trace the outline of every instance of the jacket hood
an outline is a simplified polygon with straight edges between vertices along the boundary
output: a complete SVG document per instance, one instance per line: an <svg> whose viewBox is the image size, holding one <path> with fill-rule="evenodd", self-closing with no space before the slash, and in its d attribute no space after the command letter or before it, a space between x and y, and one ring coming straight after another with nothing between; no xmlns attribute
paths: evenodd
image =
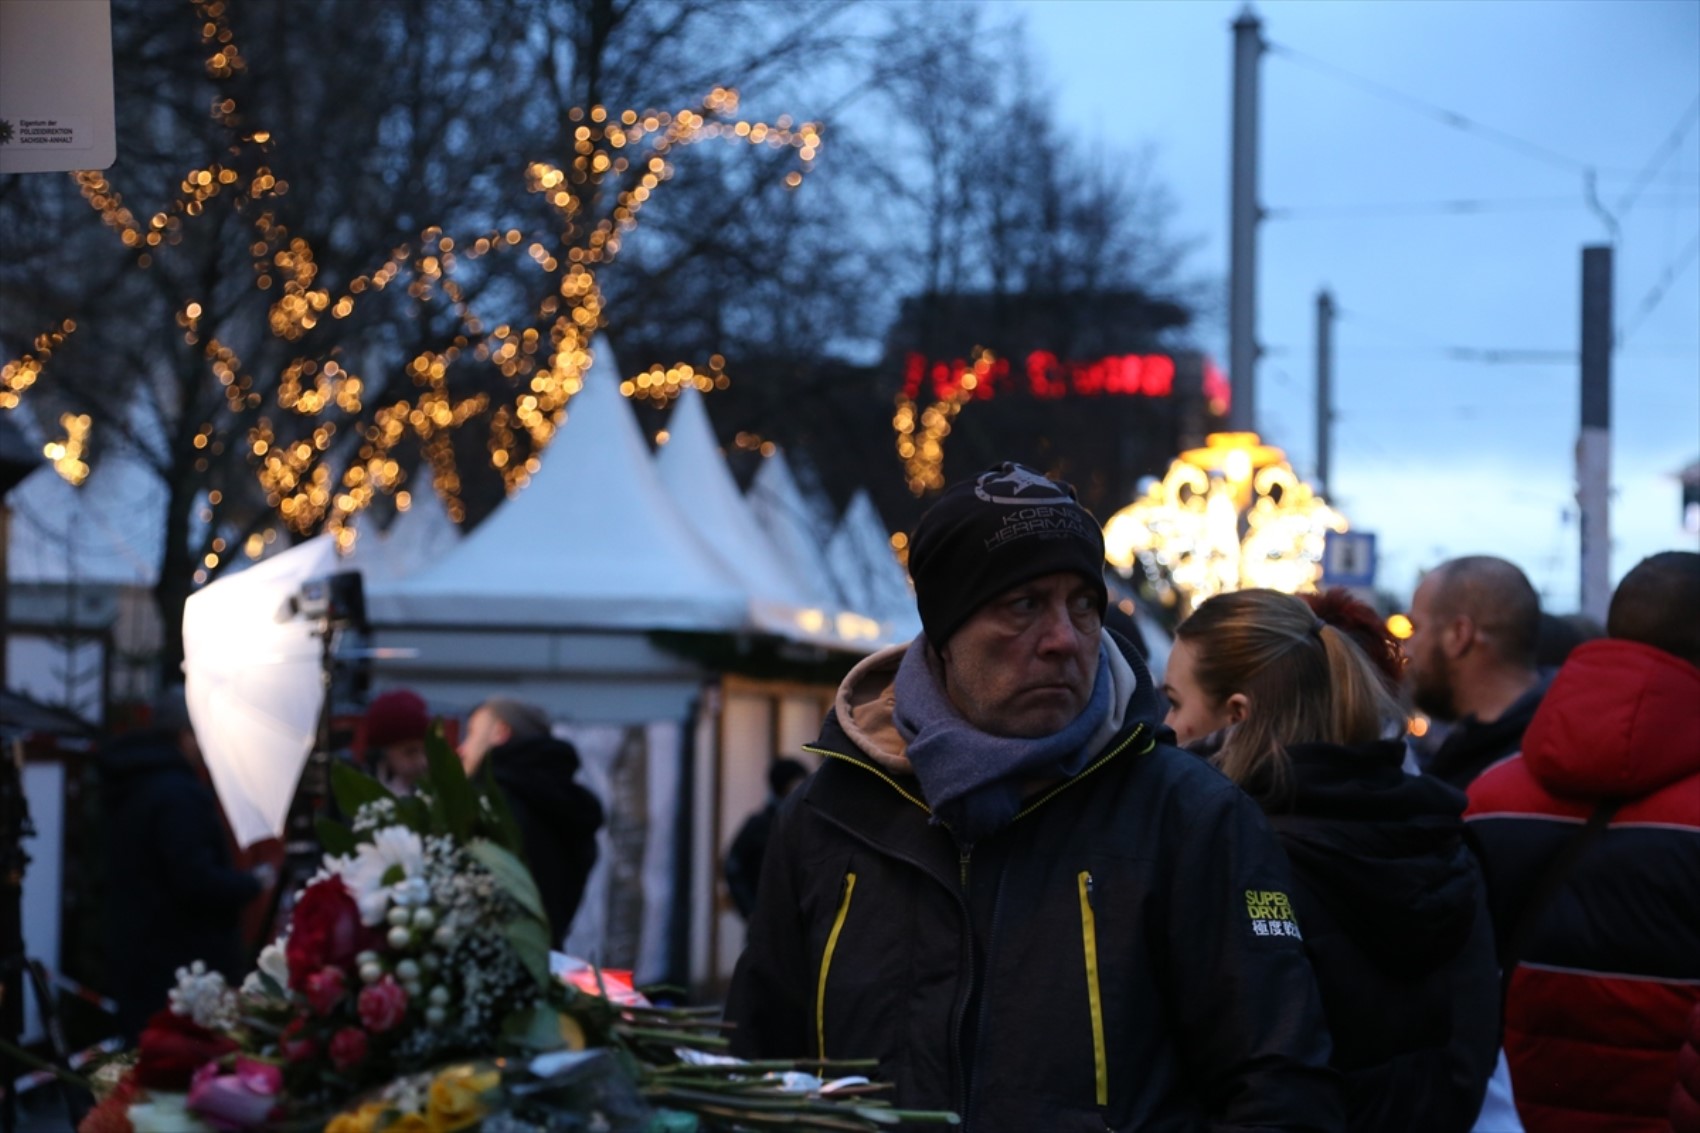
<svg viewBox="0 0 1700 1133"><path fill-rule="evenodd" d="M1406 978L1432 971L1449 961L1467 942L1478 909L1481 881L1464 839L1465 794L1436 779L1402 772L1403 744L1391 741L1348 747L1325 744L1292 745L1292 792L1284 809L1270 816L1300 881L1307 883L1346 933L1387 973Z"/></svg>
<svg viewBox="0 0 1700 1133"><path fill-rule="evenodd" d="M585 804L595 802L585 789L573 780L582 762L575 747L568 742L546 736L510 741L491 750L486 760L496 781L510 792L522 793L526 806L560 822L582 823L588 820ZM600 821L599 805L596 819Z"/></svg>
<svg viewBox="0 0 1700 1133"><path fill-rule="evenodd" d="M845 677L838 689L828 731L836 724L856 747L886 770L897 775L913 775L904 740L895 726L895 682L897 671L911 643L890 646L865 657ZM1088 748L1098 749L1125 727L1135 723L1159 724L1163 715L1152 678L1137 650L1124 638L1108 629L1101 631L1101 647L1108 656L1115 697L1109 717L1088 742Z"/></svg>
<svg viewBox="0 0 1700 1133"><path fill-rule="evenodd" d="M118 778L167 770L180 770L191 774L194 768L178 746L176 735L169 731L150 730L127 734L110 743L100 754L99 765L102 773L109 777Z"/></svg>
<svg viewBox="0 0 1700 1133"><path fill-rule="evenodd" d="M1530 773L1548 792L1563 797L1634 799L1700 772L1700 669L1656 648L1629 641L1602 638L1579 646L1563 665L1525 734L1522 753Z"/></svg>

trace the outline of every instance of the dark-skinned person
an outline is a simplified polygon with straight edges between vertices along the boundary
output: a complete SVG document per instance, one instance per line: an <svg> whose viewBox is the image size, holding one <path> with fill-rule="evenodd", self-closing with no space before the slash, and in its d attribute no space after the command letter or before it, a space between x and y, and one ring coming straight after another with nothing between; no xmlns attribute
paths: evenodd
<svg viewBox="0 0 1700 1133"><path fill-rule="evenodd" d="M1485 883L1465 839L1463 793L1431 777L1406 774L1396 724L1403 716L1385 675L1347 633L1293 595L1253 589L1211 597L1179 626L1165 679L1170 724L1181 744L1220 735L1210 761L1262 806L1291 864L1293 905L1319 984L1333 1040L1333 1064L1343 1076L1348 1129L1365 1133L1464 1133L1473 1127L1498 1056L1497 970ZM1337 598L1320 609L1361 631L1350 602Z"/></svg>
<svg viewBox="0 0 1700 1133"><path fill-rule="evenodd" d="M923 631L914 641L872 654L845 676L813 752L822 765L780 808L727 1007L733 1053L744 1057L874 1059L897 1107L955 1111L972 1133L1162 1130L1340 1130L1341 1104L1317 988L1292 911L1287 864L1257 806L1212 767L1165 742L1155 685L1131 646L1105 632L1102 528L1066 484L1008 462L948 488L917 523L908 559Z"/></svg>

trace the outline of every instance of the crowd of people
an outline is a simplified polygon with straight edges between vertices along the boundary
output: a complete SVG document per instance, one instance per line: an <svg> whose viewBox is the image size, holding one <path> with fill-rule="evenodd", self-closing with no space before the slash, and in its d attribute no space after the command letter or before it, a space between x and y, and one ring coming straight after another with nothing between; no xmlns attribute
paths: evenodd
<svg viewBox="0 0 1700 1133"><path fill-rule="evenodd" d="M1344 591L1301 597L1254 589L1209 598L1181 623L1160 687L1127 641L1106 628L1101 529L1067 485L1009 463L947 489L914 530L909 562L924 634L866 659L847 676L813 750L822 766L777 809L754 912L727 1006L734 1051L749 1057L875 1058L905 1107L954 1109L974 1131L1224 1129L1694 1133L1700 1121L1700 553L1667 551L1630 569L1613 596L1603 638L1569 622L1545 633L1538 596L1518 567L1488 555L1440 563L1417 588L1403 645L1368 606ZM1421 745L1408 731L1414 705L1438 725Z"/></svg>
<svg viewBox="0 0 1700 1133"><path fill-rule="evenodd" d="M1069 485L1009 462L947 488L914 529L908 562L923 633L861 660L843 681L806 764L774 754L767 803L740 831L723 865L726 888L749 927L725 1007L733 1053L752 1058L874 1059L899 1108L956 1111L975 1133L1149 1129L1700 1133L1700 554L1673 550L1640 562L1618 584L1604 628L1553 620L1518 567L1485 554L1437 564L1416 588L1404 643L1365 602L1343 591L1301 596L1251 589L1207 599L1179 624L1165 671L1153 676L1136 646L1108 625L1102 530ZM271 878L231 864L179 693L160 709L154 731L117 744L105 755L114 800L114 984L131 1034L190 956L236 969L235 917ZM603 807L576 779L580 759L539 708L498 696L469 713L458 751L467 774L491 777L509 799L557 941L565 938L594 860ZM429 707L412 691L389 690L367 708L358 759L393 792L409 794L425 774ZM148 947L133 947L135 924L168 926ZM1435 724L1425 737L1408 729L1416 713Z"/></svg>

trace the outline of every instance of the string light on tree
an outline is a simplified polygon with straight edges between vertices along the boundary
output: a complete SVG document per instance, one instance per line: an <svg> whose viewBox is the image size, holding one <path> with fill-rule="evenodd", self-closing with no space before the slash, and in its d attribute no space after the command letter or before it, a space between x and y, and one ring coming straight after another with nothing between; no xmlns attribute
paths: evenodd
<svg viewBox="0 0 1700 1133"><path fill-rule="evenodd" d="M188 297L175 315L187 344L201 348L208 371L222 388L228 420L204 422L195 437L211 453L228 443L245 444L267 504L298 533L332 530L345 550L354 542L351 518L381 494L398 494L404 479L396 449L416 440L451 519L465 518L452 433L476 418L489 422L489 462L511 492L529 481L591 362L589 343L604 319L596 271L613 260L643 207L671 176L676 149L707 139L726 139L793 153L798 163L782 180L792 190L812 167L823 141L818 124L735 120L740 97L732 88L716 87L697 106L672 112L576 108L570 111L572 154L564 165L534 161L525 172L525 188L541 195L559 224L555 232L529 234L512 227L458 240L434 224L388 254L376 267L335 288L322 279L312 243L288 230L272 207L290 188L269 164L272 133L248 123L229 85L247 69L222 0L194 0L208 78L222 89L211 104L211 120L231 136L219 160L186 171L171 202L143 219L101 172L75 174L82 195L144 270L217 204L253 228L248 247L255 288L271 295L265 326L275 341L306 342L315 328L352 317L363 300L400 284L417 303L445 303L458 326L448 341L405 359L400 380L378 388L350 367L338 348L292 357L273 374L253 374L231 344L202 332L202 301ZM503 323L489 330L453 276L460 264L502 253L554 281L523 326ZM36 338L31 352L0 367L0 409L15 408L76 324L69 319ZM663 403L685 387L725 389L724 360L715 358L705 373L684 364L650 370L646 396ZM476 365L495 370L505 391L456 396L450 378Z"/></svg>
<svg viewBox="0 0 1700 1133"><path fill-rule="evenodd" d="M1205 447L1183 452L1141 498L1111 516L1105 525L1106 559L1124 572L1140 566L1165 602L1181 604L1183 613L1215 594L1258 586L1294 593L1313 590L1319 578L1326 534L1348 530L1347 520L1298 477L1279 448L1263 444L1255 433L1210 434Z"/></svg>
<svg viewBox="0 0 1700 1133"><path fill-rule="evenodd" d="M90 466L83 460L91 424L90 416L67 413L60 416L59 423L66 433L65 440L49 442L43 446L43 453L58 474L73 485L81 485L90 473Z"/></svg>

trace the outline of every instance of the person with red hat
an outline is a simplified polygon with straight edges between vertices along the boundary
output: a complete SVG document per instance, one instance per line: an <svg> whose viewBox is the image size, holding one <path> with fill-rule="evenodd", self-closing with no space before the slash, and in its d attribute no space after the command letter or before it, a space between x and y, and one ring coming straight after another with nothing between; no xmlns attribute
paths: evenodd
<svg viewBox="0 0 1700 1133"><path fill-rule="evenodd" d="M369 766L382 784L396 795L411 795L428 770L425 741L430 724L430 715L425 701L417 694L407 689L393 689L380 694L368 706L364 722L364 745Z"/></svg>

